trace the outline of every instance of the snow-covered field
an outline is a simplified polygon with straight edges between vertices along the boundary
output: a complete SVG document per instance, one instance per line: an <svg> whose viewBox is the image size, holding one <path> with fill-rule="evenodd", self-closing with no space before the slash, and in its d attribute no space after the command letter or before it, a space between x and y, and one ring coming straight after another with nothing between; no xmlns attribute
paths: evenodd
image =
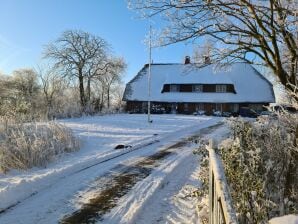
<svg viewBox="0 0 298 224"><path fill-rule="evenodd" d="M116 172L120 173L128 167L133 167L137 161L141 162L149 156L155 154L164 149L199 131L204 128L217 124L223 118L168 115L153 115L153 123L148 124L146 115L137 115L115 115L79 118L59 121L72 129L81 142L81 151L65 155L45 168L36 168L25 172L13 171L5 175L0 176L0 211L0 223L56 223L65 216L80 210L94 195L94 190L98 195L99 190L94 188L94 184L98 178L114 177ZM177 219L176 215L170 213L178 202L173 202L173 196L179 193L187 182L194 183L195 181L192 177L199 165L196 157L192 155L192 149L196 146L191 144L179 145L170 150L171 155L162 160L141 180L132 184L123 197L116 199L117 205L113 205L109 211L102 218L103 222L110 223L129 223L133 222L146 223L149 218L154 222L159 220L163 222L167 220ZM116 150L114 148L118 144L131 145L127 148ZM212 137L217 137L227 133L225 129ZM152 214L152 208L159 208L157 213ZM98 189L106 188L108 186L102 186Z"/></svg>

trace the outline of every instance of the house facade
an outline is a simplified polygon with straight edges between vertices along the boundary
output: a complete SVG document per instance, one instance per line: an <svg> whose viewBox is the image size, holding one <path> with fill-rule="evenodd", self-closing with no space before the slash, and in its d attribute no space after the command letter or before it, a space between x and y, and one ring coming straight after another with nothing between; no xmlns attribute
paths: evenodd
<svg viewBox="0 0 298 224"><path fill-rule="evenodd" d="M200 68L192 63L187 59L185 64L151 64L151 75L149 79L149 66L146 64L139 72L126 86L123 98L126 103L126 110L129 112L136 112L143 113L147 111L147 104L149 99L151 103L151 110L166 113L177 113L190 114L199 111L203 111L207 114L211 114L216 111L223 112L238 113L243 108L249 108L255 111L262 111L264 107L276 101L275 100L272 84L250 65L245 63L236 63L222 70L218 70L214 65L210 64ZM149 97L148 84L150 79L150 95Z"/></svg>

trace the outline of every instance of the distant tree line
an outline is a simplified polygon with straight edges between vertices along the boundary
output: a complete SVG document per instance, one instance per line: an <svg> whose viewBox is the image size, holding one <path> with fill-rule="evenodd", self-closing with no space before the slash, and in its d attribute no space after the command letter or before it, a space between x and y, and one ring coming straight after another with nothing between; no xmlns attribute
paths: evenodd
<svg viewBox="0 0 298 224"><path fill-rule="evenodd" d="M103 39L83 31L71 30L65 32L55 41L47 45L44 51L44 63L36 68L24 68L16 70L9 75L0 74L0 116L11 117L22 117L28 119L49 119L65 117L78 116L85 114L92 114L101 112L121 109L121 100L123 88L121 80L126 67L124 59L113 55L111 48L107 42Z"/></svg>

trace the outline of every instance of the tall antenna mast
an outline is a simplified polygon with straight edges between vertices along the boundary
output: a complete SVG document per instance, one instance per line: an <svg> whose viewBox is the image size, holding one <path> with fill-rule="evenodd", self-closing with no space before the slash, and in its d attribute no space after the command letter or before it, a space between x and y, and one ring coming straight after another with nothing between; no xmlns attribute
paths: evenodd
<svg viewBox="0 0 298 224"><path fill-rule="evenodd" d="M151 25L150 23L149 32L149 59L148 70L149 68L148 77L148 123L151 123L152 121L150 117L151 116L150 111L151 106L150 105L151 101L150 103L151 93Z"/></svg>

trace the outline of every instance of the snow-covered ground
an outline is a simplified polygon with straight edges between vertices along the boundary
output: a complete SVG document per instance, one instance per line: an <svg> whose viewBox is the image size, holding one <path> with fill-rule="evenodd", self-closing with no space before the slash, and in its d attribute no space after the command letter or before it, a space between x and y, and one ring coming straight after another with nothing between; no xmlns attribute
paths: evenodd
<svg viewBox="0 0 298 224"><path fill-rule="evenodd" d="M287 216L278 217L274 218L270 220L269 219L269 224L298 224L298 215L285 215Z"/></svg>
<svg viewBox="0 0 298 224"><path fill-rule="evenodd" d="M150 176L136 185L131 192L121 199L118 206L104 217L104 223L141 223L145 224L150 223L188 223L192 224L197 223L201 223L197 213L196 207L198 203L199 198L194 196L194 192L198 190L201 184L198 177L200 168L199 159L200 155L194 155L193 150L197 146L194 144L188 144L183 147L178 147L179 153L176 157L174 156L164 161L162 165L155 170ZM222 126L207 134L202 133L199 137L205 140L211 139L221 140L227 136L229 132L227 126Z"/></svg>
<svg viewBox="0 0 298 224"><path fill-rule="evenodd" d="M65 155L45 168L37 168L24 172L13 171L0 177L0 223L57 223L61 218L78 210L93 197L91 187L95 180L109 172L115 172L115 166L121 165L126 167L180 141L184 138L193 134L204 128L217 124L223 118L168 115L153 115L153 123L148 124L146 115L112 115L108 116L89 117L59 121L72 129L81 141L81 151ZM112 209L104 215L104 222L109 223L127 222L148 223L147 220L151 217L152 221L161 220L167 220L167 217L172 217L169 212L171 210L166 204L172 200L172 196L179 192L186 182L193 183L192 174L198 167L197 159L192 154L193 145L187 145L181 146L177 145L172 155L166 158L147 176L133 185L133 190L128 191ZM115 150L114 147L119 144L130 145L131 147L125 149ZM152 214L148 213L156 205L160 214ZM223 135L221 131L217 136Z"/></svg>

